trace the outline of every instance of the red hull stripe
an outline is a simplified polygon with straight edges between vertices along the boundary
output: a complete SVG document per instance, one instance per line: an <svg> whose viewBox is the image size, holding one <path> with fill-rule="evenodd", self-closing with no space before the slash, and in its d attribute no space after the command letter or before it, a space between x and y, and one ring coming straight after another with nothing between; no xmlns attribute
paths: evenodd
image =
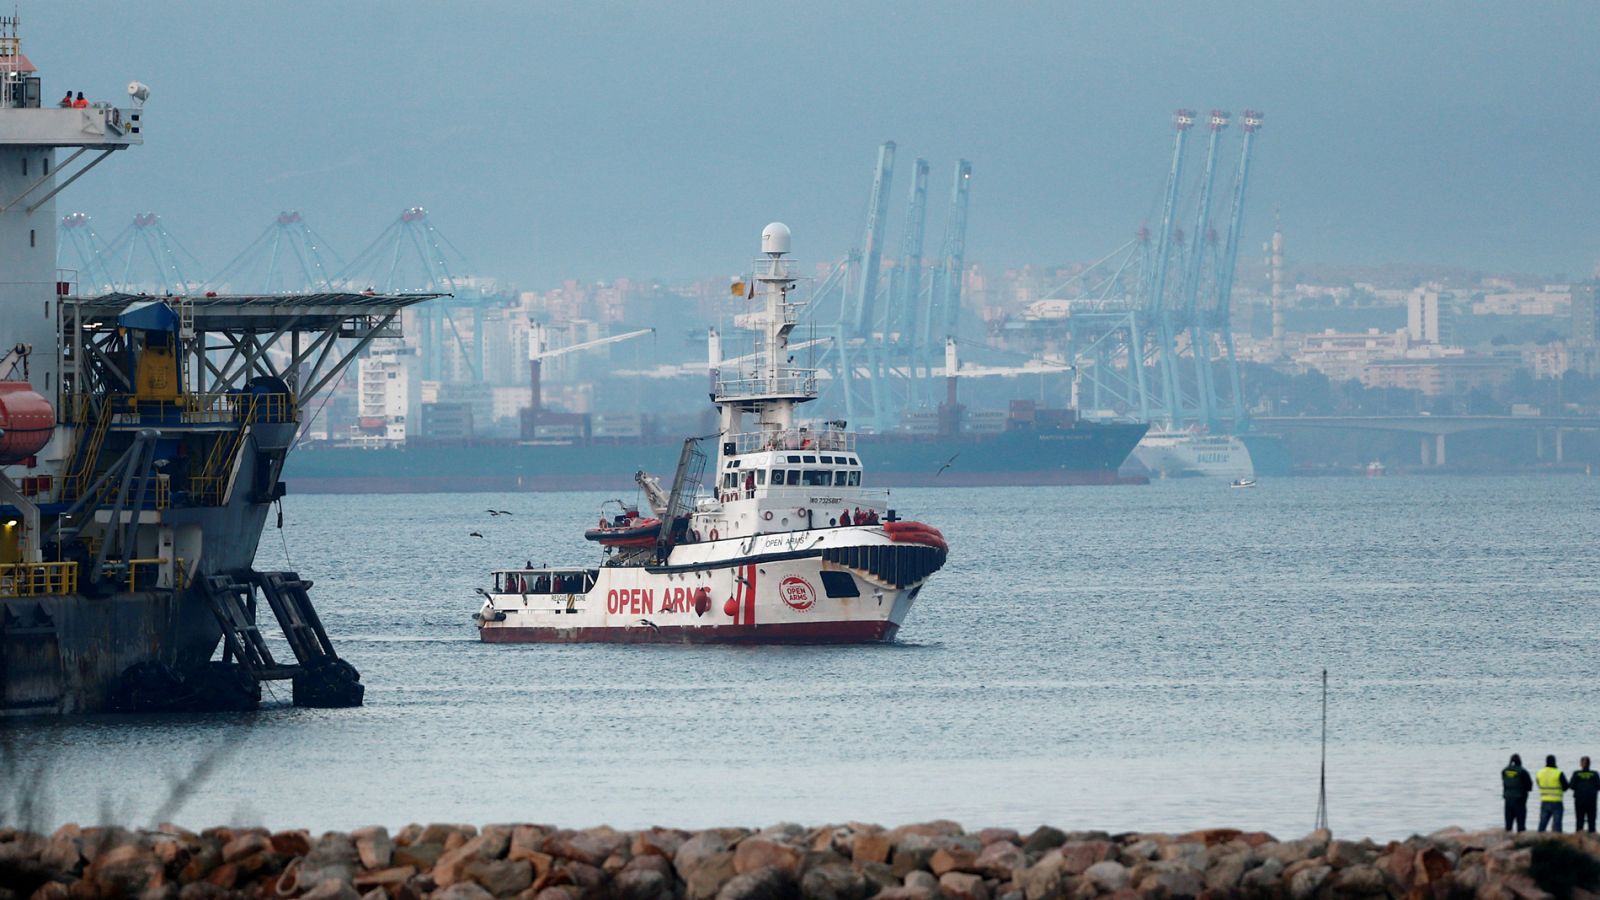
<svg viewBox="0 0 1600 900"><path fill-rule="evenodd" d="M753 563L746 567L746 587L745 618L744 625L756 625L756 588L757 568Z"/></svg>
<svg viewBox="0 0 1600 900"><path fill-rule="evenodd" d="M633 643L844 643L874 642L892 640L899 627L887 621L859 621L853 622L791 623L759 625L681 626L580 627L568 629L508 627L480 628L481 640L488 643L576 643L580 642Z"/></svg>

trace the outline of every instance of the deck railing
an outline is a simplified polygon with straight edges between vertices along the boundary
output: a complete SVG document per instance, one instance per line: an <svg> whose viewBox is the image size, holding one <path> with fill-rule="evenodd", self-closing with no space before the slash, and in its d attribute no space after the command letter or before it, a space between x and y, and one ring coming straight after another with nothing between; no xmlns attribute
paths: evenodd
<svg viewBox="0 0 1600 900"><path fill-rule="evenodd" d="M735 378L718 378L715 393L718 400L730 398L770 396L791 397L814 396L816 392L816 375L814 369L780 368L773 375Z"/></svg>
<svg viewBox="0 0 1600 900"><path fill-rule="evenodd" d="M785 431L769 432L744 432L733 436L737 454L774 450L811 451L854 451L856 444L856 433L832 429L817 430L798 428Z"/></svg>
<svg viewBox="0 0 1600 900"><path fill-rule="evenodd" d="M23 597L74 594L78 588L78 563L74 561L65 562L13 563L0 563L0 597Z"/></svg>

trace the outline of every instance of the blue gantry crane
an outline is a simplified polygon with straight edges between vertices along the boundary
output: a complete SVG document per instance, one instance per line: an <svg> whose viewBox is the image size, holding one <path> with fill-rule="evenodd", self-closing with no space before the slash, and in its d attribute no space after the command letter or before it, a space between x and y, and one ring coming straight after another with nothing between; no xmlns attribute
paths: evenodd
<svg viewBox="0 0 1600 900"><path fill-rule="evenodd" d="M333 291L335 275L344 267L340 258L309 225L299 211L283 211L243 250L206 282L206 288L223 293L276 293L301 294Z"/></svg>
<svg viewBox="0 0 1600 900"><path fill-rule="evenodd" d="M817 363L830 374L822 402L868 430L892 430L906 405L931 403L934 367L943 356L945 341L954 333L959 318L971 165L963 159L956 166L943 242L929 278L924 276L929 163L919 157L912 165L900 251L888 278L881 276L896 144L887 142L880 146L860 245L830 269L817 286L807 312L810 321L830 338Z"/></svg>
<svg viewBox="0 0 1600 900"><path fill-rule="evenodd" d="M201 285L187 276L201 269L199 262L163 224L161 217L152 212L136 214L129 224L108 241L103 241L84 213L74 213L64 217L58 225L57 268L77 271L81 291L107 293L114 292L179 295L195 292Z"/></svg>
<svg viewBox="0 0 1600 900"><path fill-rule="evenodd" d="M1062 336L1087 400L1094 409L1115 411L1175 429L1189 425L1246 428L1231 321L1231 296L1254 136L1262 124L1261 113L1251 110L1241 116L1242 143L1234 181L1226 238L1219 243L1213 223L1214 194L1223 136L1232 116L1221 110L1212 110L1206 122L1210 131L1203 171L1194 185L1184 179L1186 137L1196 118L1188 109L1174 114L1175 137L1157 232L1140 229L1138 236L1067 279L1044 298L1066 300L1066 312L1059 320L1039 327ZM1176 225L1192 213L1193 231L1186 237ZM1226 369L1226 399L1218 388L1218 366ZM1185 211L1186 197L1193 197L1193 210Z"/></svg>
<svg viewBox="0 0 1600 900"><path fill-rule="evenodd" d="M429 219L427 210L418 205L405 210L334 279L352 289L370 288L383 293L441 293L446 295L417 306L422 379L444 381L449 373L444 354L448 345L455 345L469 382L479 385L485 381L485 326L488 312L510 304L508 297L477 277L456 275L456 270L465 268L466 258ZM472 324L471 340L462 334L454 313L469 310Z"/></svg>

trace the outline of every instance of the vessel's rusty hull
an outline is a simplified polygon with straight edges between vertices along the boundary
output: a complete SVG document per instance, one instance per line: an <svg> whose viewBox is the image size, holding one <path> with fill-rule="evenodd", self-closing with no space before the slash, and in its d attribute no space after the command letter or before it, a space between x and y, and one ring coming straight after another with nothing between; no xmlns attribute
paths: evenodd
<svg viewBox="0 0 1600 900"><path fill-rule="evenodd" d="M180 672L201 668L216 649L221 632L202 595L193 590L124 593L99 598L80 594L0 600L0 714L69 714L110 710L120 677L132 667L154 662Z"/></svg>

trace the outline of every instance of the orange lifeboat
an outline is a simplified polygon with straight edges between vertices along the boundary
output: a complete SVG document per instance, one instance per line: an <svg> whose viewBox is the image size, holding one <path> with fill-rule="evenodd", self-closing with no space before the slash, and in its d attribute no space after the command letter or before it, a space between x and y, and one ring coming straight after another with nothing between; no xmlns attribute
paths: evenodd
<svg viewBox="0 0 1600 900"><path fill-rule="evenodd" d="M622 525L602 523L599 527L586 530L584 538L601 543L604 546L614 547L637 548L655 546L662 524L660 518L630 518Z"/></svg>
<svg viewBox="0 0 1600 900"><path fill-rule="evenodd" d="M0 382L0 466L20 463L37 454L50 441L55 424L55 414L49 402L31 388L28 382Z"/></svg>
<svg viewBox="0 0 1600 900"><path fill-rule="evenodd" d="M931 546L947 551L948 545L942 533L937 528L923 523L911 521L884 522L883 528L891 541L898 543L915 543Z"/></svg>

